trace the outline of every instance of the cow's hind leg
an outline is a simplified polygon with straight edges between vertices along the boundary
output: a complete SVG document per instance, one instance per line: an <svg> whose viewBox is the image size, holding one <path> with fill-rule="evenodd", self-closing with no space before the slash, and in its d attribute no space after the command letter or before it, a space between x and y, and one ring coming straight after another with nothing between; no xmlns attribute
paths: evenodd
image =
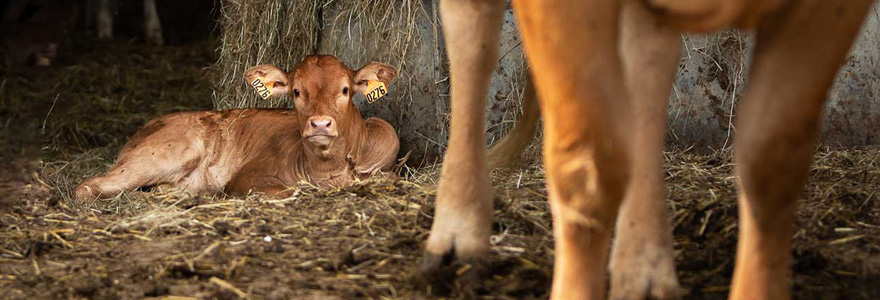
<svg viewBox="0 0 880 300"><path fill-rule="evenodd" d="M164 43L160 19L156 7L155 0L144 0L144 4L145 34L147 41L152 44L159 45L163 45Z"/></svg>
<svg viewBox="0 0 880 300"><path fill-rule="evenodd" d="M485 151L485 104L489 81L498 57L499 39L502 18L505 2L500 0L481 1L461 0L446 0L439 3L444 32L450 59L451 97L451 122L449 143L443 164L436 202L435 217L425 251L422 273L430 281L450 258L475 262L488 254L492 219L491 189ZM470 278L477 272L468 272Z"/></svg>
<svg viewBox="0 0 880 300"><path fill-rule="evenodd" d="M678 32L659 23L653 15L637 2L630 1L623 8L620 48L628 90L633 101L633 110L632 151L631 180L627 188L617 224L610 266L611 276L611 299L664 299L677 298L679 293L672 244L672 234L666 206L663 173L663 152L665 145L667 105L677 64L680 56L680 38Z"/></svg>
<svg viewBox="0 0 880 300"><path fill-rule="evenodd" d="M759 25L750 82L738 120L736 146L736 162L740 188L739 203L739 240L730 299L790 299L790 282L789 255L797 197L807 178L827 91L858 30L871 1L866 0L848 1L813 0L794 2L768 17Z"/></svg>
<svg viewBox="0 0 880 300"><path fill-rule="evenodd" d="M551 298L556 299L604 299L606 261L611 233L629 175L629 142L625 137L631 122L628 97L625 92L622 67L618 50L618 19L620 7L617 1L524 1L516 1L515 9L538 93L545 122L544 161L547 175L555 241L555 261Z"/></svg>
<svg viewBox="0 0 880 300"><path fill-rule="evenodd" d="M75 188L73 196L80 200L92 200L112 197L124 191L131 191L138 188L149 187L159 184L168 183L177 185L183 179L199 166L200 158L198 152L182 143L172 143L168 150L157 147L142 146L143 148L135 150L123 150L117 162L107 173L87 179ZM201 187L189 186L177 186L185 190L196 191Z"/></svg>
<svg viewBox="0 0 880 300"><path fill-rule="evenodd" d="M96 24L98 37L100 39L112 39L113 31L113 16L111 10L111 4L110 0L99 0L97 3L98 7Z"/></svg>

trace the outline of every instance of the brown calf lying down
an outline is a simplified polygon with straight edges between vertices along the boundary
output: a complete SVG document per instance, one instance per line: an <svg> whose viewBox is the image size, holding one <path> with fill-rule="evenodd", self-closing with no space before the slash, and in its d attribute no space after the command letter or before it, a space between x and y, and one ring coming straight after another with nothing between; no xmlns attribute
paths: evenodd
<svg viewBox="0 0 880 300"><path fill-rule="evenodd" d="M827 92L871 4L871 0L826 1L822 0L552 0L542 1L514 0L514 6L545 123L544 159L556 247L551 299L604 299L606 262L612 230L617 226L610 267L611 299L675 298L679 293L674 267L670 226L665 208L662 165L668 100L680 52L680 31L705 32L730 27L757 28L757 40L749 84L737 119L736 164L739 192L739 240L730 297L734 299L790 299L790 248L797 196L806 180ZM438 189L435 219L426 247L425 274L429 276L453 254L457 260L474 261L488 255L492 214L491 191L485 151L484 120L486 88L498 57L499 35L505 0L448 0L440 2L442 23L450 57L452 113L449 144Z"/></svg>
<svg viewBox="0 0 880 300"><path fill-rule="evenodd" d="M115 164L108 173L87 179L74 190L75 195L79 200L111 197L121 192L168 183L191 194L211 194L219 192L242 194L252 191L275 194L303 180L322 186L343 186L393 167L399 147L399 141L395 131L388 122L375 118L363 119L352 99L353 93L366 93L368 83L390 83L396 74L395 68L379 63L371 63L356 71L349 69L333 56L309 56L288 73L268 64L250 68L245 74L248 84L259 80L268 90L260 91L273 97L287 96L294 99L296 110L274 109L244 109L174 113L153 119L140 129L122 148Z"/></svg>

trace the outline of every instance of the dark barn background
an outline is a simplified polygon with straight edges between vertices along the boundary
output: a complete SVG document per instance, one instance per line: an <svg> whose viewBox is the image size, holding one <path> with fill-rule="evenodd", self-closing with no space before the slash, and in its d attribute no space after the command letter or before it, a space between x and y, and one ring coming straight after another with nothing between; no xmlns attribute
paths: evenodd
<svg viewBox="0 0 880 300"><path fill-rule="evenodd" d="M97 0L0 0L3 20L0 26L0 281L0 299L92 298L125 299L160 297L283 299L407 299L459 295L444 285L421 286L411 280L432 220L435 185L448 131L449 81L436 1L422 0L219 0L156 0L166 45L148 45L144 38L141 0L114 1L114 39L97 40L93 14ZM396 127L402 141L400 156L410 153L398 180L369 180L341 190L305 187L292 198L272 199L256 195L245 197L192 197L166 187L152 192L133 191L103 202L81 203L70 198L69 190L84 179L108 170L122 144L147 120L170 112L248 107L291 107L289 100L261 101L242 80L243 70L265 62L288 68L310 53L334 54L354 69L372 60L391 64L400 70L387 98L372 104L356 99L365 116L381 117ZM880 10L874 7L829 96L820 147L799 210L793 250L793 288L797 299L878 299L880 286L880 147ZM706 36L684 35L681 63L669 107L668 151L666 164L667 198L675 234L676 263L685 299L724 299L728 291L736 239L736 202L730 148L736 104L747 81L748 58L753 41L748 32L728 31ZM496 206L490 276L479 293L489 299L546 298L552 269L553 241L538 142L525 152L522 167L493 171ZM506 11L500 59L487 100L489 143L499 140L520 115L524 76L527 70L512 11ZM57 42L57 56L47 68L28 66L28 53ZM10 7L21 1L30 3L30 12L7 17Z"/></svg>

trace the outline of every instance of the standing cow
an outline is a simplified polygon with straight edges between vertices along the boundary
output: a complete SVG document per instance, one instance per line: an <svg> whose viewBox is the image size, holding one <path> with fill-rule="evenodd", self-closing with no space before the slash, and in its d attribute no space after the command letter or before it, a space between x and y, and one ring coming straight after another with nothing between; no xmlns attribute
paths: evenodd
<svg viewBox="0 0 880 300"><path fill-rule="evenodd" d="M113 35L113 3L109 0L99 0L86 3L70 0L0 0L0 49L0 58L5 58L5 65L22 65L49 66L57 56L59 46L74 26L80 11L84 7L89 20L93 11L87 8L97 8L96 17L96 26L97 34L100 39L110 39ZM148 43L159 45L165 44L160 21L156 7L155 0L143 0L144 25L145 37Z"/></svg>
<svg viewBox="0 0 880 300"><path fill-rule="evenodd" d="M352 100L355 93L371 93L376 85L384 88L397 76L394 67L379 63L371 63L354 72L333 56L308 56L289 73L270 65L260 65L246 71L245 78L265 97L288 97L293 99L296 109L238 109L222 111L181 112L162 116L152 120L137 131L121 150L113 167L105 174L90 178L77 186L73 193L77 199L91 199L111 197L121 192L168 183L190 194L211 194L222 192L239 195L250 192L279 193L304 180L320 186L342 186L392 168L400 145L397 134L390 124L377 118L364 119Z"/></svg>
<svg viewBox="0 0 880 300"><path fill-rule="evenodd" d="M20 65L49 66L56 59L59 45L65 38L66 34L72 29L76 19L77 7L75 1L47 0L0 0L0 58L4 59L0 64L8 66Z"/></svg>
<svg viewBox="0 0 880 300"><path fill-rule="evenodd" d="M679 293L672 258L670 226L663 202L662 168L666 107L679 55L680 31L707 32L729 27L758 29L750 81L737 121L736 162L739 191L739 240L730 298L735 299L790 299L790 248L797 196L807 178L827 92L873 0L775 0L557 0L539 1L515 0L515 9L545 122L544 151L556 249L551 299L604 299L606 262L612 229L617 226L611 269L611 299L675 298ZM439 5L450 59L452 110L450 138L437 195L436 216L426 248L425 271L429 275L452 256L460 260L478 260L488 254L492 211L484 132L485 96L496 59L505 0L444 0Z"/></svg>
<svg viewBox="0 0 880 300"><path fill-rule="evenodd" d="M157 45L163 45L164 43L160 19L156 7L155 0L143 0L144 24L144 31L146 39L149 43ZM103 39L111 39L113 36L113 12L111 0L98 0L97 5L97 19L96 26L98 38Z"/></svg>

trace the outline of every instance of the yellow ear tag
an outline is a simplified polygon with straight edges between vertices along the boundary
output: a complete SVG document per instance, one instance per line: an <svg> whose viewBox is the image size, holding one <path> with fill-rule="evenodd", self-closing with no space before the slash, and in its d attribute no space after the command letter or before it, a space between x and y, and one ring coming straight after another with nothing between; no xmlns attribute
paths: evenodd
<svg viewBox="0 0 880 300"><path fill-rule="evenodd" d="M369 80L367 84L367 89L366 98L368 103L372 103L382 98L387 94L387 90L384 82L375 80Z"/></svg>
<svg viewBox="0 0 880 300"><path fill-rule="evenodd" d="M264 83L264 78L259 77L250 83L255 90L261 97L263 99L268 99L271 95L272 94L271 89L274 84L272 83Z"/></svg>

